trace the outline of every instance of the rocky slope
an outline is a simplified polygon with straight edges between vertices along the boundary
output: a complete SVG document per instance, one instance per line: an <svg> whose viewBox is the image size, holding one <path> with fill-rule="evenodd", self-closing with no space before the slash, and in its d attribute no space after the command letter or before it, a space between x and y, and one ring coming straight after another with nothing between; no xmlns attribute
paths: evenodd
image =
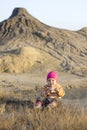
<svg viewBox="0 0 87 130"><path fill-rule="evenodd" d="M41 22L28 13L26 9L22 8L15 8L12 13L12 14L8 19L1 22L0 25L0 72L13 72L17 73L26 72L34 72L35 70L40 71L47 71L52 69L60 71L63 71L75 74L84 76L87 75L87 29L86 27L82 29L77 31L73 31L56 28L47 25Z"/></svg>

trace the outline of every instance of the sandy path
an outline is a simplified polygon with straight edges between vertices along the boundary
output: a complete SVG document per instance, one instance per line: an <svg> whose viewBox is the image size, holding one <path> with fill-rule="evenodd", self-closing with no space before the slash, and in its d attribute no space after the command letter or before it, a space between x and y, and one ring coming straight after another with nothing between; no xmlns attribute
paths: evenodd
<svg viewBox="0 0 87 130"><path fill-rule="evenodd" d="M65 91L66 93L63 99L64 104L65 103L70 103L72 104L83 105L81 106L86 105L87 107L87 78L85 77L80 77L73 75L67 74L67 75L64 73L59 73L60 77L60 78L59 82L63 85L66 86ZM1 85L4 84L3 91L12 91L17 90L15 91L20 90L28 90L33 88L34 90L35 86L39 86L39 87L45 84L46 82L45 75L41 75L40 72L37 76L37 74L28 74L30 73L23 74L16 75L18 74L16 74L0 73L0 83Z"/></svg>
<svg viewBox="0 0 87 130"><path fill-rule="evenodd" d="M37 74L38 73L34 74L30 73L18 74L12 74L4 73L0 73L0 80L3 81L7 82L8 83L12 83L17 85L22 86L22 85L26 87L27 86L33 86L40 85L38 86L42 85L41 86L45 84L46 82L46 77L43 73L43 76L41 73ZM79 87L87 87L87 77L82 77L74 75L63 73L59 73L59 82L60 84L66 86L64 85L68 86L66 85L70 86L69 85L77 87L81 86Z"/></svg>

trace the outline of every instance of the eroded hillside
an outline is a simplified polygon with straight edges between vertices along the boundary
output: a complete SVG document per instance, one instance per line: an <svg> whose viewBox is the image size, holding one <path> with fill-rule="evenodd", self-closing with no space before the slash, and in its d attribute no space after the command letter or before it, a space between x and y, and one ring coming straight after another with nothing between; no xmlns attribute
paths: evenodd
<svg viewBox="0 0 87 130"><path fill-rule="evenodd" d="M64 71L75 74L86 75L87 73L87 28L83 28L83 29L77 31L73 31L56 28L47 25L41 22L28 13L25 8L15 8L13 11L11 16L6 20L1 22L0 25L0 71L3 72L18 72L16 73L30 71L33 69L33 72L36 67L38 71L43 70L45 71L49 69L53 69L60 71ZM40 57L35 53L38 52ZM17 52L18 54L15 53ZM17 66L22 66L20 67Z"/></svg>

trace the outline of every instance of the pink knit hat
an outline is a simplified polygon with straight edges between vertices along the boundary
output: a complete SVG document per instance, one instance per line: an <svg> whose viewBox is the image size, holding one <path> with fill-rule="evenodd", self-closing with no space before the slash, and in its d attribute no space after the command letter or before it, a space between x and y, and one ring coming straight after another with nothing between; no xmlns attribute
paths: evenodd
<svg viewBox="0 0 87 130"><path fill-rule="evenodd" d="M49 72L47 76L47 80L50 78L52 78L56 80L57 82L58 80L58 76L57 72L53 71Z"/></svg>

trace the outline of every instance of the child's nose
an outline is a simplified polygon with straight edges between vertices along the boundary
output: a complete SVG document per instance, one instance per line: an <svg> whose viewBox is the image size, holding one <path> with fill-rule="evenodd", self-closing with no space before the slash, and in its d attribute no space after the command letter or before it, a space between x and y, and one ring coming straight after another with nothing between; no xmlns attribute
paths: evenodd
<svg viewBox="0 0 87 130"><path fill-rule="evenodd" d="M51 79L50 83L52 84L53 82Z"/></svg>

